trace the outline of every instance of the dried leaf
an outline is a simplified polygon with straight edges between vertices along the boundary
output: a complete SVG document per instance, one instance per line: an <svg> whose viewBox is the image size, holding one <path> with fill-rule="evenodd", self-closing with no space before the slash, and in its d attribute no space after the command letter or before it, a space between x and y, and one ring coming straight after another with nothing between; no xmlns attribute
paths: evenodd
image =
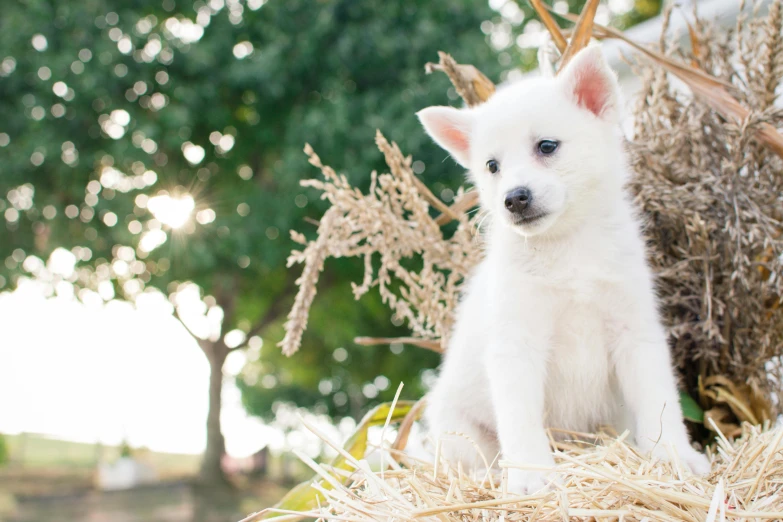
<svg viewBox="0 0 783 522"><path fill-rule="evenodd" d="M742 428L737 424L732 421L733 417L728 409L724 406L719 406L704 412L704 425L714 432L716 428L722 434L729 439L737 437L742 434Z"/></svg>
<svg viewBox="0 0 783 522"><path fill-rule="evenodd" d="M551 16L548 10L548 7L539 0L530 0L530 3L551 35L554 42L560 53L564 53L566 51L568 44L559 26Z"/></svg>
<svg viewBox="0 0 783 522"><path fill-rule="evenodd" d="M423 414L423 410L426 405L426 395L424 396L412 407L400 424L396 439L392 446L393 450L401 451L406 448L410 431L415 421L419 420Z"/></svg>
<svg viewBox="0 0 783 522"><path fill-rule="evenodd" d="M468 106L472 107L484 102L495 92L495 84L490 80L473 65L465 65L459 64L447 53L439 51L439 64L429 63L425 64L425 72L429 74L437 70L446 73L459 95L461 96Z"/></svg>
<svg viewBox="0 0 783 522"><path fill-rule="evenodd" d="M357 460L363 459L366 454L369 429L374 426L383 426L386 422L392 403L384 403L377 406L365 415L350 438L344 443L344 449ZM319 501L323 501L323 495L311 485L315 482L319 482L324 489L331 489L331 485L324 481L319 481L317 476L310 480L299 484L286 494L273 508L277 510L300 511L308 511L317 507ZM391 423L397 423L404 420L417 404L412 401L397 401L391 417ZM343 455L338 455L331 463L330 468L352 471L353 467L349 464ZM272 512L265 516L265 518L273 518L281 514Z"/></svg>
<svg viewBox="0 0 783 522"><path fill-rule="evenodd" d="M389 402L380 404L367 413L361 420L353 434L346 442L344 446L345 450L358 460L363 459L367 449L368 434L371 427L384 425L391 409L393 403ZM402 421L416 404L416 401L410 401L398 400L392 413L390 423L395 424ZM342 455L337 455L330 467L342 469L351 470L352 468Z"/></svg>
<svg viewBox="0 0 783 522"><path fill-rule="evenodd" d="M577 20L575 28L568 45L562 56L558 70L563 70L568 63L577 53L588 45L593 33L594 20L597 10L599 4L599 0L587 0Z"/></svg>
<svg viewBox="0 0 783 522"><path fill-rule="evenodd" d="M303 482L291 489L278 503L273 506L273 509L288 510L302 512L308 511L318 506L319 503L325 501L324 497L315 489L312 487L313 481L312 479ZM249 520L259 520L276 518L283 515L283 513L273 513L263 514L258 517L249 518Z"/></svg>
<svg viewBox="0 0 783 522"><path fill-rule="evenodd" d="M694 68L698 68L697 64L697 60L701 58L703 53L700 40L695 30L690 22L689 22L686 17L685 22L688 28L689 35L690 39L692 52L694 56L695 60L692 60L691 62Z"/></svg>
<svg viewBox="0 0 783 522"><path fill-rule="evenodd" d="M710 399L716 404L724 404L728 406L740 422L748 422L755 425L770 417L769 403L760 402L748 385L743 384L739 385L734 383L724 376L720 375L714 375L704 379L701 388L702 395Z"/></svg>

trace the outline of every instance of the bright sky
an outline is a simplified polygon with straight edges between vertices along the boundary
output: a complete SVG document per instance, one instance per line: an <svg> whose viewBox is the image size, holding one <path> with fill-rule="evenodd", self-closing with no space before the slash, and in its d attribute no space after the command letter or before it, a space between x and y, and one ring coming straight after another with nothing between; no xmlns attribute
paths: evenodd
<svg viewBox="0 0 783 522"><path fill-rule="evenodd" d="M0 293L0 316L4 319L0 335L0 433L32 432L47 434L70 440L118 445L125 437L133 447L144 446L157 451L199 454L205 447L205 422L207 409L208 365L200 349L187 331L171 314L163 302L151 299L139 304L139 310L126 302L112 301L105 305L84 305L71 298L44 298L37 284L28 282L13 294ZM240 403L239 392L229 374L224 387L222 419L228 454L237 457L250 455L266 444L279 447L283 444L282 433L246 415ZM226 373L236 374L243 365L243 353L233 353L225 366Z"/></svg>
<svg viewBox="0 0 783 522"><path fill-rule="evenodd" d="M0 317L4 318L0 332L0 433L32 432L69 440L114 445L126 440L131 446L176 453L202 453L205 447L209 373L207 361L188 329L172 316L173 306L162 293L154 291L126 292L135 295L135 305L113 299L114 289L106 277L111 272L125 285L136 282L129 274L131 264L137 262L133 248L121 245L96 292L81 289L81 301L74 298L73 277L78 255L61 248L55 249L47 262L18 250L23 267L31 276L21 279L15 292L0 293ZM246 414L233 380L246 362L243 350L230 353L224 367L224 383L221 422L229 456L247 457L268 444L273 451L296 447L315 457L321 449L321 440L300 425L297 411L278 410L277 417L288 430L287 434ZM223 336L229 346L239 346L245 338L241 331L221 332L222 309L207 306L195 284L181 284L171 296L189 329L203 338ZM157 222L140 240L140 250L150 251L169 239L160 227L161 223L175 230L190 222L195 205L191 196L175 199L163 194L144 200ZM327 417L305 414L336 442L352 431L353 421L334 425ZM208 208L194 216L200 223L214 219L214 212ZM262 349L261 339L250 340L250 349Z"/></svg>

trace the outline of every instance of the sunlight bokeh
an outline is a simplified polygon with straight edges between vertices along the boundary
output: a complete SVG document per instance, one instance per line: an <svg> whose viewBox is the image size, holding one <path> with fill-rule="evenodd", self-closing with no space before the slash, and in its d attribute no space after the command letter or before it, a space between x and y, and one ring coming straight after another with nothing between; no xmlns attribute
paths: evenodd
<svg viewBox="0 0 783 522"><path fill-rule="evenodd" d="M162 223L176 229L180 228L186 224L192 213L195 207L195 203L193 197L189 195L177 197L173 197L167 194L159 194L148 199L147 207L152 214Z"/></svg>

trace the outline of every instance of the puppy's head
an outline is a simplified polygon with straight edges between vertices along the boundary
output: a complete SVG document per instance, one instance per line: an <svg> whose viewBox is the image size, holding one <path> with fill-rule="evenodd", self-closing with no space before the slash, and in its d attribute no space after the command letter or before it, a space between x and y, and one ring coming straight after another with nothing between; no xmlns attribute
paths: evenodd
<svg viewBox="0 0 783 522"><path fill-rule="evenodd" d="M586 219L611 198L616 196L622 184L618 167L621 163L622 149L618 135L618 83L597 46L591 46L578 53L561 73L553 78L537 78L502 87L486 103L471 109L458 109L447 107L429 107L419 112L418 116L429 135L457 161L468 169L481 197L482 206L499 221L525 236L562 232Z"/></svg>

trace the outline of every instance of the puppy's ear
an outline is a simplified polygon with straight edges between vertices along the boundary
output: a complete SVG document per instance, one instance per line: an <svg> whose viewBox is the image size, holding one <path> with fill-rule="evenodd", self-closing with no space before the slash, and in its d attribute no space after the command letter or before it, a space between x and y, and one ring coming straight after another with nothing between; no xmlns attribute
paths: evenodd
<svg viewBox="0 0 783 522"><path fill-rule="evenodd" d="M417 115L426 131L436 143L450 153L452 157L464 167L469 168L470 156L470 145L469 141L471 129L473 124L473 115L470 110L439 106L432 106L419 111Z"/></svg>
<svg viewBox="0 0 783 522"><path fill-rule="evenodd" d="M615 122L619 119L619 85L615 75L606 62L599 45L591 45L582 50L568 63L563 71L558 75L558 79L562 82L568 95L578 106L588 110L596 116L606 121Z"/></svg>

